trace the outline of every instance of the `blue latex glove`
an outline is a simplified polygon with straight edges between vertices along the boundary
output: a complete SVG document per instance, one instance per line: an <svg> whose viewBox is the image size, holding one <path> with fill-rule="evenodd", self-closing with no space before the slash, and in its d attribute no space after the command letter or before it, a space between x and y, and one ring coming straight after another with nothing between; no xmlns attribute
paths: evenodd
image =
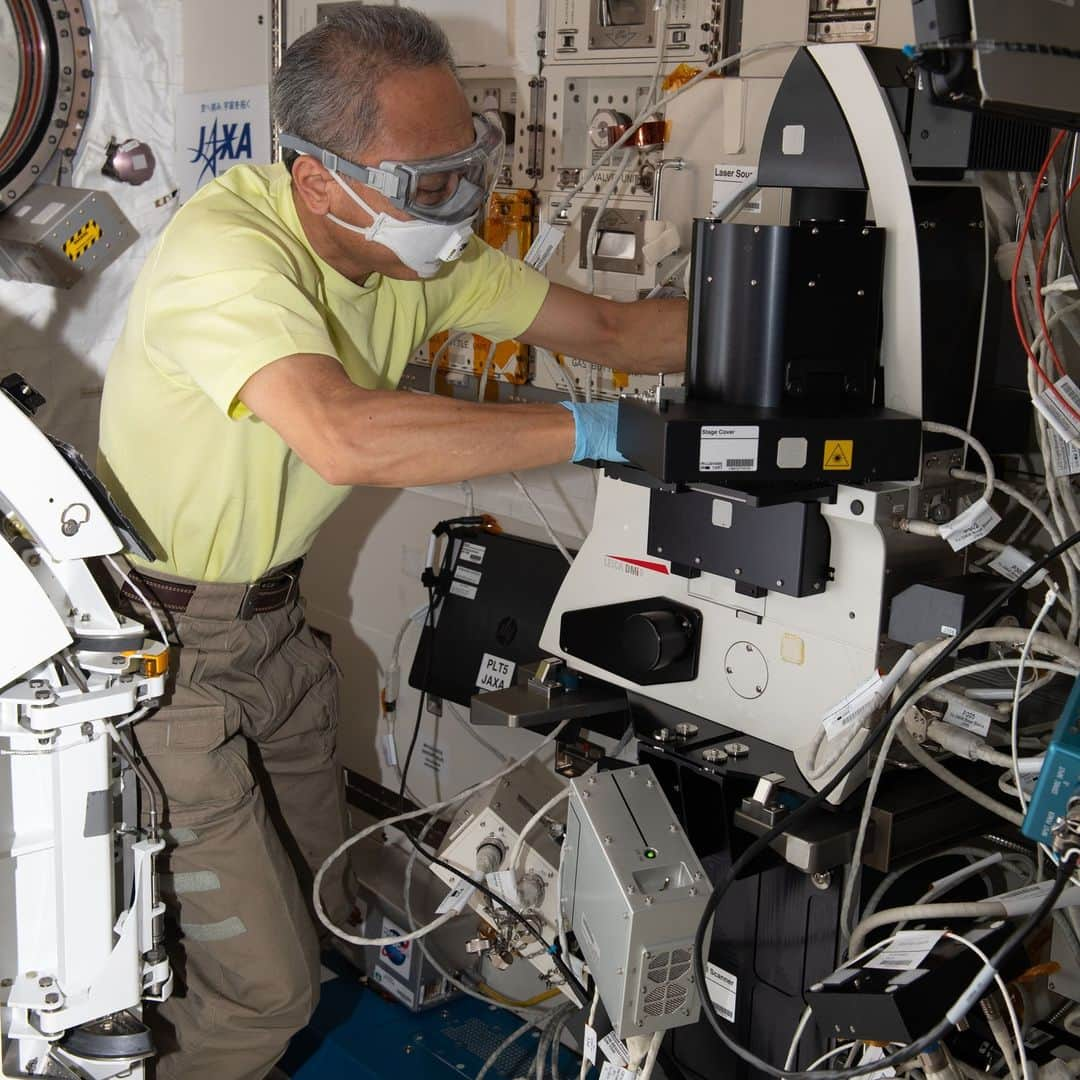
<svg viewBox="0 0 1080 1080"><path fill-rule="evenodd" d="M616 445L618 404L614 402L594 402L586 403L563 401L558 403L573 413L575 424L575 444L571 461L578 462L586 460L606 461L627 464L627 459L619 452Z"/></svg>

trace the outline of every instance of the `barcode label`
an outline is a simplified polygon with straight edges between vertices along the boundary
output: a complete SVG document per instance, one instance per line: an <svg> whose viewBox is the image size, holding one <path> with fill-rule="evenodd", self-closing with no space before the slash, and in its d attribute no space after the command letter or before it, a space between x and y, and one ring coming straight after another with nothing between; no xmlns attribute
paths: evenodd
<svg viewBox="0 0 1080 1080"><path fill-rule="evenodd" d="M1051 426L1066 442L1080 438L1080 422L1060 399L1064 398L1073 409L1080 414L1080 390L1069 376L1064 376L1054 383L1057 394L1049 388L1041 392L1033 399L1033 403Z"/></svg>
<svg viewBox="0 0 1080 1080"><path fill-rule="evenodd" d="M1051 464L1054 475L1060 478L1080 473L1080 448L1075 447L1060 436L1056 430L1050 429L1047 434L1051 453Z"/></svg>
<svg viewBox="0 0 1080 1080"><path fill-rule="evenodd" d="M699 472L747 472L756 471L758 462L759 430L758 426L703 426L700 430L699 459Z"/></svg>

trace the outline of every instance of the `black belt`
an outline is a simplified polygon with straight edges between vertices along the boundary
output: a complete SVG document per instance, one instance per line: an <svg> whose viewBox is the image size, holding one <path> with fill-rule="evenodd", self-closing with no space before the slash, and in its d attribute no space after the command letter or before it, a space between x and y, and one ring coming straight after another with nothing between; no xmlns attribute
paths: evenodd
<svg viewBox="0 0 1080 1080"><path fill-rule="evenodd" d="M293 602L299 593L299 580L303 562L302 557L285 567L246 586L236 617L246 621L255 615L276 611ZM158 606L171 613L185 613L200 584L161 580L133 569L129 576ZM121 589L123 597L141 604L141 598L126 580Z"/></svg>

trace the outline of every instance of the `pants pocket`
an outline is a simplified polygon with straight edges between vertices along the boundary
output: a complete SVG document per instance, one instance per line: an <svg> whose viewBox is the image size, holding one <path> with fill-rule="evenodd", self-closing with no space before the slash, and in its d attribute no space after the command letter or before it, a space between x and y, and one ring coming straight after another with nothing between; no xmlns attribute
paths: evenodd
<svg viewBox="0 0 1080 1080"><path fill-rule="evenodd" d="M249 766L247 743L241 735L230 732L224 705L209 704L190 708L168 708L135 726L134 731L140 749L157 776L165 796L167 818L217 815L238 805L250 796L254 788L254 780Z"/></svg>

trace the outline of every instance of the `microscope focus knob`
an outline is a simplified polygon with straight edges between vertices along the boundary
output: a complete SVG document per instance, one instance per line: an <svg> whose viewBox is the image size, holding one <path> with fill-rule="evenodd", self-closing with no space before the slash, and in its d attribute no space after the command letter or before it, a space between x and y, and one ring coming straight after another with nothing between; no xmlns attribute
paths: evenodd
<svg viewBox="0 0 1080 1080"><path fill-rule="evenodd" d="M643 672L660 671L684 657L690 647L694 631L690 621L678 612L658 610L635 613L627 617L623 623L621 641L626 659L637 669Z"/></svg>

